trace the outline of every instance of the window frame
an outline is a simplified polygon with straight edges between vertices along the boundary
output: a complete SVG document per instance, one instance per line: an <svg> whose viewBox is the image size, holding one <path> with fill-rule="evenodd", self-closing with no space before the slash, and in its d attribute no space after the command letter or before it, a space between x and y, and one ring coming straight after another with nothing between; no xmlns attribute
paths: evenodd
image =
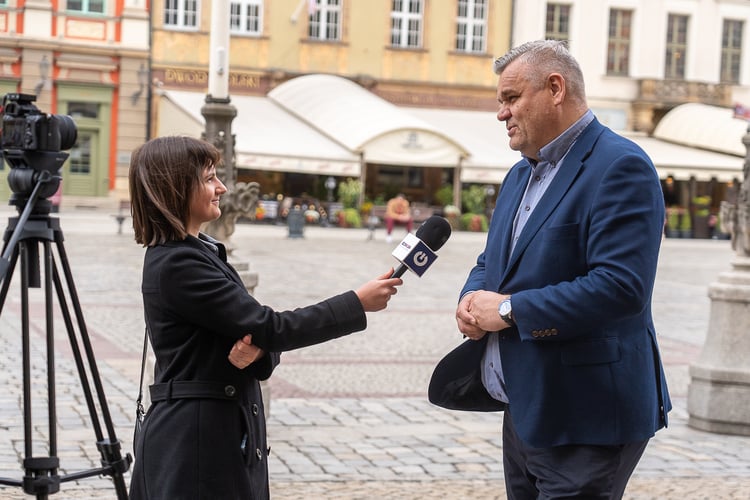
<svg viewBox="0 0 750 500"><path fill-rule="evenodd" d="M486 53L487 41L487 24L489 5L489 0L457 0L457 7L455 51L470 54L482 54ZM478 7L482 9L481 17L476 16ZM462 8L466 11L462 17ZM465 28L464 33L461 33L461 28ZM479 30L479 35L475 32Z"/></svg>
<svg viewBox="0 0 750 500"><path fill-rule="evenodd" d="M165 0L162 20L164 29L187 31L198 31L200 26L200 10L201 2L198 0ZM191 16L194 24L186 24L187 16ZM170 15L175 17L175 22L169 22ZM177 3L176 8L170 6L170 3Z"/></svg>
<svg viewBox="0 0 750 500"><path fill-rule="evenodd" d="M722 41L720 57L720 68L719 81L722 83L732 84L736 85L740 83L742 60L742 52L745 23L742 19L732 19L726 18L722 20ZM729 43L736 36L737 43Z"/></svg>
<svg viewBox="0 0 750 500"><path fill-rule="evenodd" d="M263 36L263 30L264 0L230 0L230 23L229 30L232 35L258 37ZM247 28L250 20L254 21L255 29ZM250 12L252 8L257 8L255 13ZM236 6L240 12L233 13ZM232 24L236 19L237 25Z"/></svg>
<svg viewBox="0 0 750 500"><path fill-rule="evenodd" d="M686 73L686 61L688 50L688 36L690 20L690 15L670 13L668 16L666 36L665 53L664 78L667 80L684 80Z"/></svg>
<svg viewBox="0 0 750 500"><path fill-rule="evenodd" d="M80 3L80 8L75 8L71 7L71 0L67 0L66 5L66 12L89 15L104 15L106 12L106 0L76 0L76 3ZM101 8L101 10L91 10L92 4L98 4Z"/></svg>
<svg viewBox="0 0 750 500"><path fill-rule="evenodd" d="M608 41L606 74L610 76L629 76L630 49L632 40L632 31L634 12L632 9L610 8L608 28Z"/></svg>
<svg viewBox="0 0 750 500"><path fill-rule="evenodd" d="M421 49L423 45L424 11L424 0L392 0L391 7L390 45L392 48L415 49ZM418 12L412 12L411 6L418 6Z"/></svg>
<svg viewBox="0 0 750 500"><path fill-rule="evenodd" d="M311 0L313 12L310 12L308 18L308 39L312 40L332 42L337 42L341 41L343 24L342 19L344 0Z"/></svg>
<svg viewBox="0 0 750 500"><path fill-rule="evenodd" d="M545 39L551 40L566 41L570 41L570 30L572 6L569 4L548 2L546 7L545 24Z"/></svg>

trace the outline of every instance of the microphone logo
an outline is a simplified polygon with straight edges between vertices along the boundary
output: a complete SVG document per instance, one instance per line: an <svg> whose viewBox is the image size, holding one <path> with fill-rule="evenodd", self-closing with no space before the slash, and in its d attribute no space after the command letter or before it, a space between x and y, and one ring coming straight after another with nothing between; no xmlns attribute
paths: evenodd
<svg viewBox="0 0 750 500"><path fill-rule="evenodd" d="M429 260L429 256L423 252L419 251L414 257L414 261L415 265L421 267L425 266L428 262Z"/></svg>

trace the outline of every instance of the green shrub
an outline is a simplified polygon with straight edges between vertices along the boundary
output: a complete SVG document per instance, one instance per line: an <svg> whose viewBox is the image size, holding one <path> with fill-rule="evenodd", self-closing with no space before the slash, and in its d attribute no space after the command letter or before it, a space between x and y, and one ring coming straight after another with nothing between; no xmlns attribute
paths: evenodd
<svg viewBox="0 0 750 500"><path fill-rule="evenodd" d="M435 200L440 206L444 206L449 205L453 203L453 190L452 186L448 186L446 185L437 190L434 195Z"/></svg>
<svg viewBox="0 0 750 500"><path fill-rule="evenodd" d="M348 178L347 180L340 183L338 187L338 198L340 203L342 203L345 208L356 208L359 202L360 194L362 190L362 184L359 180Z"/></svg>
<svg viewBox="0 0 750 500"><path fill-rule="evenodd" d="M362 222L361 217L359 211L355 208L346 208L342 211L341 211L339 216L343 219L344 225L347 227L359 228L362 227Z"/></svg>
<svg viewBox="0 0 750 500"><path fill-rule="evenodd" d="M462 191L462 205L464 209L463 211L467 213L483 213L486 206L486 193L484 187L479 185L473 184L469 188Z"/></svg>

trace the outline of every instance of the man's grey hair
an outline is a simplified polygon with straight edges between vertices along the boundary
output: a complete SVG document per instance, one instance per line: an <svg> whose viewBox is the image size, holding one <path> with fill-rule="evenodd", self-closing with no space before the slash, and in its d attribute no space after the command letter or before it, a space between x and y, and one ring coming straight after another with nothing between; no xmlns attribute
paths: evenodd
<svg viewBox="0 0 750 500"><path fill-rule="evenodd" d="M543 86L549 74L555 72L561 74L565 80L568 92L574 97L585 101L585 86L582 71L577 61L570 53L567 46L567 42L555 40L538 40L525 43L512 49L507 53L494 61L493 70L495 74L499 75L506 69L508 65L517 60L529 66L530 71L526 72L525 78L539 87Z"/></svg>

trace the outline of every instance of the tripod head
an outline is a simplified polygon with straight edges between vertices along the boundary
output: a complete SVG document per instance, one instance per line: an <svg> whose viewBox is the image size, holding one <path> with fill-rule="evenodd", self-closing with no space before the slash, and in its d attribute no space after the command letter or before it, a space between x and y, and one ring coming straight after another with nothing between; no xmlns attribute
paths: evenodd
<svg viewBox="0 0 750 500"><path fill-rule="evenodd" d="M77 138L77 128L71 117L63 115L46 114L40 111L33 103L36 99L34 95L15 93L5 94L2 102L0 140L4 160L10 167L8 182L12 192L9 203L17 207L20 216L11 235L6 234L6 248L0 259L0 282L2 282L7 272L11 254L21 234L30 215L47 217L51 208L51 203L47 198L55 193L61 182L60 169L70 154L61 151L73 147Z"/></svg>

